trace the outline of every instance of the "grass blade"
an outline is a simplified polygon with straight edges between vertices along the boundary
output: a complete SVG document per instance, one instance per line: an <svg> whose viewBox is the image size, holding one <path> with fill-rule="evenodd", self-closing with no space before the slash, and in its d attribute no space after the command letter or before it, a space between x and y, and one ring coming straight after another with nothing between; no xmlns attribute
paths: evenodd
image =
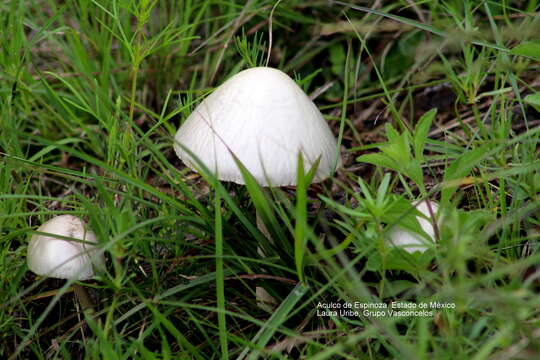
<svg viewBox="0 0 540 360"><path fill-rule="evenodd" d="M286 321L288 316L301 298L305 295L309 288L306 284L299 283L289 294L287 297L259 331L252 340L257 349L251 352L248 358L250 360L257 359L260 355L260 349L264 348L281 325ZM249 346L243 350L243 352L239 355L238 360L245 359L247 354L249 353Z"/></svg>
<svg viewBox="0 0 540 360"><path fill-rule="evenodd" d="M215 197L215 239L216 273L216 282L217 304L218 309L222 310L217 313L218 318L219 336L221 348L221 359L228 359L227 329L226 325L225 308L224 274L223 269L223 238L222 227L221 204L221 198L219 192L216 192Z"/></svg>

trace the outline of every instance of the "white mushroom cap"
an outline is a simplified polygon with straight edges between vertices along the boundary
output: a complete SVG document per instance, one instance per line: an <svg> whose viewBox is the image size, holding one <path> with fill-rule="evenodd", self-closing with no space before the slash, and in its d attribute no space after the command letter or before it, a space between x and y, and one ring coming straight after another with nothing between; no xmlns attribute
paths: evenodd
<svg viewBox="0 0 540 360"><path fill-rule="evenodd" d="M85 228L85 223L80 219L71 215L62 215L53 218L39 227L36 231L52 234L47 236L48 235L33 234L28 248L27 257L28 268L36 274L51 277L64 279L85 280L93 277L94 273L92 265L97 265L103 261L102 257L96 253L94 246L88 243L98 243L95 234L91 231ZM53 234L76 239L87 242L87 243L71 241L54 237Z"/></svg>
<svg viewBox="0 0 540 360"><path fill-rule="evenodd" d="M428 239L421 235L404 229L398 226L394 226L388 233L388 241L391 245L403 248L406 251L410 253L417 251L423 252L427 250L429 246ZM421 201L416 207L417 210L427 217L427 219L419 216L416 217L423 231L428 235L432 243L435 238L435 231L433 227L429 210L426 201ZM430 201L431 210L437 218L438 206L437 202ZM438 220L436 224L441 224Z"/></svg>
<svg viewBox="0 0 540 360"><path fill-rule="evenodd" d="M176 134L174 147L177 154L190 169L197 170L196 163L182 147L186 147L214 173L222 180L245 184L231 151L262 186L283 186L296 184L298 155L301 151L306 173L319 157L321 159L313 182L322 181L332 173L335 165L337 147L335 138L319 110L298 85L286 74L279 70L266 67L258 67L245 70L233 76L202 101L179 129Z"/></svg>

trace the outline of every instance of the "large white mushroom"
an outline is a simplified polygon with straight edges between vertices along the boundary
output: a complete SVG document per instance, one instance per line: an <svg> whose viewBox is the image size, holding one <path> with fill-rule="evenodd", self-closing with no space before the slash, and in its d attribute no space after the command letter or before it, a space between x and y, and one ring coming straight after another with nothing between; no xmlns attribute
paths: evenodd
<svg viewBox="0 0 540 360"><path fill-rule="evenodd" d="M33 234L27 252L27 263L30 270L39 275L56 278L71 280L85 280L94 276L94 267L100 267L103 263L102 255L97 252L97 248L93 245L97 243L96 235L91 231L87 229L85 223L80 219L71 215L61 215L51 219L39 227L37 231L44 234ZM84 308L90 307L89 298L83 288L75 284L74 289Z"/></svg>
<svg viewBox="0 0 540 360"><path fill-rule="evenodd" d="M301 154L306 172L319 160L313 182L320 182L330 176L339 163L339 159L336 139L317 107L297 84L285 73L277 69L266 67L256 67L239 72L220 86L200 103L179 129L176 134L174 148L178 156L187 166L196 171L198 167L191 153L221 180L244 184L244 180L234 158L235 156L262 186L279 186L296 185L299 153ZM273 303L273 299L263 288L256 288L257 298L267 303ZM257 213L257 227L272 241L271 237ZM268 309L263 303L259 302L260 307Z"/></svg>
<svg viewBox="0 0 540 360"><path fill-rule="evenodd" d="M435 241L435 230L433 226L432 217L428 207L427 200L425 200L416 205L417 210L425 216L416 216L422 230L428 235L428 239L421 235L404 229L399 226L396 226L391 229L388 234L388 242L393 246L399 247L410 253L418 251L423 252L427 250L430 244ZM436 224L440 224L438 217L437 219L438 207L438 203L429 200L429 205L436 219Z"/></svg>
<svg viewBox="0 0 540 360"><path fill-rule="evenodd" d="M232 155L233 153L262 186L283 186L296 184L298 153L302 154L306 171L320 158L314 181L319 182L325 179L333 172L338 158L336 140L319 110L299 86L286 74L279 70L266 67L257 67L242 71L229 79L201 102L176 133L174 148L178 156L193 170L197 170L196 163L183 147L187 148L214 173L222 180L243 184L244 180Z"/></svg>

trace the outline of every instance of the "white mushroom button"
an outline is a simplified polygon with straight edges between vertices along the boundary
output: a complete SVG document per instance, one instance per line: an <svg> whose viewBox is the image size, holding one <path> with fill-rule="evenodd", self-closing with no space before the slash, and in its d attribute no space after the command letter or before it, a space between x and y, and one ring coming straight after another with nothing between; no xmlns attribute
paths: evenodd
<svg viewBox="0 0 540 360"><path fill-rule="evenodd" d="M422 230L429 236L426 238L420 234L409 231L397 226L393 227L388 234L388 243L394 246L403 248L406 251L410 253L417 251L423 252L427 250L430 244L434 242L435 236L435 230L434 230L430 212L426 203L426 201L423 201L416 206L417 210L426 217L416 216ZM434 215L437 219L438 204L430 200L430 205ZM440 224L438 220L436 224Z"/></svg>
<svg viewBox="0 0 540 360"><path fill-rule="evenodd" d="M27 260L28 266L30 270L39 275L63 279L84 280L91 278L94 274L93 266L102 263L102 258L95 250L97 249L91 243L98 243L95 234L86 228L85 223L80 219L71 215L63 215L52 218L37 229L37 231L49 234L34 234L28 247ZM56 237L55 235L63 237L76 239L81 241L72 241Z"/></svg>

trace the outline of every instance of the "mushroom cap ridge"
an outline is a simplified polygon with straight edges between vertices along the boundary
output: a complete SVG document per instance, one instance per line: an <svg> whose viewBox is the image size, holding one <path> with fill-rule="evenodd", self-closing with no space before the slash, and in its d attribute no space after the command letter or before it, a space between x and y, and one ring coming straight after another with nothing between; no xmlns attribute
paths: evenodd
<svg viewBox="0 0 540 360"><path fill-rule="evenodd" d="M322 181L332 173L336 158L336 140L324 118L316 106L296 83L286 74L279 70L266 67L258 67L242 71L232 77L220 86L200 103L176 133L174 147L177 154L189 168L197 171L196 163L183 147L188 149L214 173L222 180L244 184L244 180L231 152L235 155L260 184L264 186L283 186L296 184L298 153L302 154L306 172L320 158L314 182Z"/></svg>
<svg viewBox="0 0 540 360"><path fill-rule="evenodd" d="M102 258L94 253L94 246L87 243L71 241L61 239L46 235L34 234L31 239L27 253L27 261L29 269L39 275L57 278L66 279L85 280L91 278L94 274L92 264L97 262L101 262ZM97 243L96 236L92 231L85 229L85 223L80 219L71 215L63 215L52 218L39 227L37 231L73 238L92 243ZM98 258L92 260L92 256Z"/></svg>

